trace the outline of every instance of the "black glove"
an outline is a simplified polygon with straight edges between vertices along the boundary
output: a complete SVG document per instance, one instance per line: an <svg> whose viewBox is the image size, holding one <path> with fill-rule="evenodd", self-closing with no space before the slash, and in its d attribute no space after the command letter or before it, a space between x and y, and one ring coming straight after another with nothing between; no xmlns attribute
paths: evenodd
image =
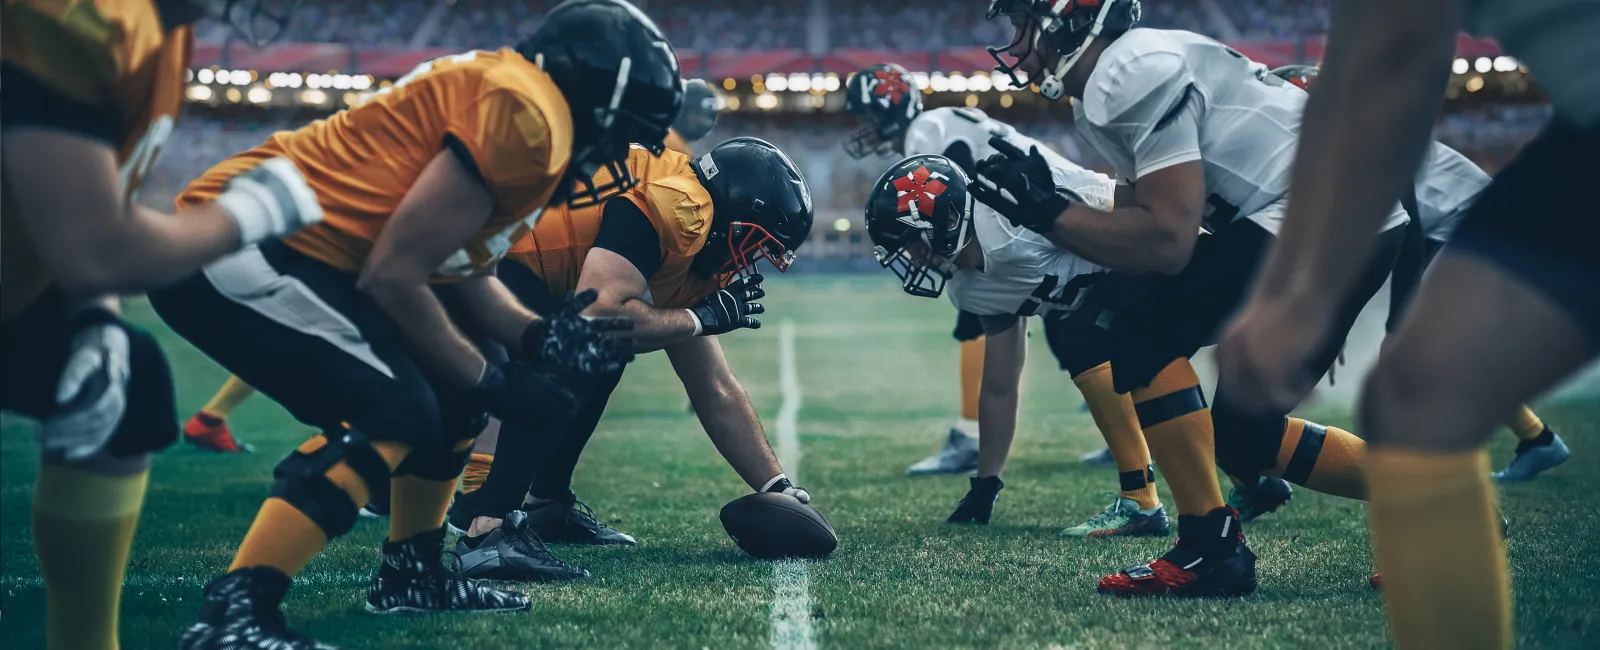
<svg viewBox="0 0 1600 650"><path fill-rule="evenodd" d="M630 319L618 317L587 318L579 314L597 299L597 291L590 289L569 298L555 313L530 324L521 337L522 359L535 364L547 364L559 370L587 375L616 373L635 358L633 340L613 334L633 329L634 324Z"/></svg>
<svg viewBox="0 0 1600 650"><path fill-rule="evenodd" d="M969 491L961 500L956 509L946 521L950 523L967 523L988 524L999 493L1004 484L998 476L990 477L973 477L969 479L970 487Z"/></svg>
<svg viewBox="0 0 1600 650"><path fill-rule="evenodd" d="M753 301L764 297L765 293L761 285L764 277L759 273L735 280L726 287L707 296L689 312L698 322L698 335L705 336L717 335L741 328L759 329L762 322L750 316L764 313L764 305Z"/></svg>
<svg viewBox="0 0 1600 650"><path fill-rule="evenodd" d="M512 361L501 365L488 365L473 394L481 399L487 411L496 418L526 427L556 427L549 430L565 430L579 406L574 394L560 383L556 372L519 361Z"/></svg>
<svg viewBox="0 0 1600 650"><path fill-rule="evenodd" d="M999 152L977 163L977 176L969 187L975 199L995 210L1014 224L1045 234L1052 232L1056 218L1073 203L1081 203L1082 199L1068 189L1056 186L1048 161L1040 154L1036 145L1026 154L1001 137L992 137L988 143Z"/></svg>

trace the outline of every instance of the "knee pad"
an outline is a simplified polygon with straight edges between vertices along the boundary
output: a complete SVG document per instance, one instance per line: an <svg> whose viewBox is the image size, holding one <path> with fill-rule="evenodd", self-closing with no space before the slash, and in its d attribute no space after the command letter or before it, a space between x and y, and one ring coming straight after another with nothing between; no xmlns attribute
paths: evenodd
<svg viewBox="0 0 1600 650"><path fill-rule="evenodd" d="M107 445L107 451L116 458L159 451L169 446L177 440L179 430L173 378L169 364L155 337L142 329L124 324L129 340L129 357L130 373L127 391L127 405L120 423Z"/></svg>
<svg viewBox="0 0 1600 650"><path fill-rule="evenodd" d="M344 461L366 485L373 500L387 500L390 471L386 462L359 430L324 431L325 444L310 452L294 451L274 468L275 483L270 495L284 500L309 517L331 539L347 533L353 526L359 507L348 493L326 477L325 473L339 462Z"/></svg>
<svg viewBox="0 0 1600 650"><path fill-rule="evenodd" d="M429 481L452 481L459 477L465 468L471 455L471 444L460 450L446 448L418 449L407 455L406 459L395 469L394 476L410 476Z"/></svg>
<svg viewBox="0 0 1600 650"><path fill-rule="evenodd" d="M1241 412L1233 408L1223 395L1219 397L1212 411L1215 433L1217 465L1229 474L1244 479L1258 477L1275 466L1285 429L1287 419L1282 414L1252 415Z"/></svg>

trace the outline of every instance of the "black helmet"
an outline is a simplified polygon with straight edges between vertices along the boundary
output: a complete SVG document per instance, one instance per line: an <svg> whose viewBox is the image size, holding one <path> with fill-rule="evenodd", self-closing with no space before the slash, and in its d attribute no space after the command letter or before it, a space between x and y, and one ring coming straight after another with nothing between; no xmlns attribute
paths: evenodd
<svg viewBox="0 0 1600 650"><path fill-rule="evenodd" d="M1289 65L1273 69L1270 73L1309 92L1320 71L1317 66L1309 65Z"/></svg>
<svg viewBox="0 0 1600 650"><path fill-rule="evenodd" d="M874 254L881 266L891 269L901 279L904 292L920 297L939 297L953 270L953 258L965 245L970 235L973 199L968 190L969 179L959 166L944 156L925 154L908 157L894 164L876 183L867 201L865 220L869 235L875 246ZM944 262L936 267L926 256L912 254L907 247L915 242L926 248L928 254Z"/></svg>
<svg viewBox="0 0 1600 650"><path fill-rule="evenodd" d="M851 157L861 160L873 152L883 156L894 155L893 142L904 135L912 120L922 112L922 101L914 79L902 66L886 63L872 65L852 75L847 81L845 89L845 110L856 115L867 124L844 142L844 148Z"/></svg>
<svg viewBox="0 0 1600 650"><path fill-rule="evenodd" d="M1013 40L1004 47L987 47L988 51L997 63L996 71L1010 76L1013 84L1020 88L1028 85L1016 73L1018 64L1036 51L1045 57L1046 67L1040 80L1026 80L1037 84L1041 95L1052 101L1061 99L1065 94L1064 78L1092 42L1101 35L1117 36L1130 30L1141 18L1142 8L1139 0L991 0L986 16L990 21L1003 16L1015 24ZM1028 49L1017 57L1017 63L1007 63L1000 55L1026 44ZM1057 59L1053 67L1047 63L1052 56Z"/></svg>
<svg viewBox="0 0 1600 650"><path fill-rule="evenodd" d="M625 0L567 0L549 11L539 29L516 45L517 52L543 69L560 89L570 107L573 121L573 141L566 175L552 203L565 201L576 207L600 202L604 196L633 187L637 183L625 165L631 141L658 155L665 149L664 140L681 107L683 87L678 60L669 43L650 19ZM594 178L603 167L610 172L611 183L596 186Z"/></svg>
<svg viewBox="0 0 1600 650"><path fill-rule="evenodd" d="M691 268L704 278L734 274L748 276L756 271L756 264L763 256L783 273L793 261L797 250L810 233L813 222L813 205L807 184L793 162L774 145L755 137L739 137L725 141L690 163L698 180L712 197L713 219L705 246L692 262Z"/></svg>
<svg viewBox="0 0 1600 650"><path fill-rule="evenodd" d="M702 79L690 79L685 82L683 109L672 127L685 141L692 142L706 137L715 126L717 122L722 102L717 91Z"/></svg>
<svg viewBox="0 0 1600 650"><path fill-rule="evenodd" d="M156 0L155 4L165 27L188 24L203 16L212 17L229 26L234 37L254 47L263 47L280 38L292 22L294 11L301 4L301 0Z"/></svg>

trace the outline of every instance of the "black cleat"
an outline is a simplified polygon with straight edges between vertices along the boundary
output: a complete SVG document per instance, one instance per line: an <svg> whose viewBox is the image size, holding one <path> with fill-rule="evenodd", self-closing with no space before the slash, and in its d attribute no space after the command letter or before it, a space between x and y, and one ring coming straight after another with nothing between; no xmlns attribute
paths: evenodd
<svg viewBox="0 0 1600 650"><path fill-rule="evenodd" d="M449 533L457 535L465 535L475 518L474 511L479 491L465 493L457 493L454 497L447 516L447 526Z"/></svg>
<svg viewBox="0 0 1600 650"><path fill-rule="evenodd" d="M554 555L540 538L528 528L526 513L514 510L503 518L501 526L477 539L462 536L454 550L454 555L464 575L476 579L541 582L587 579L590 574L583 568L565 561Z"/></svg>
<svg viewBox="0 0 1600 650"><path fill-rule="evenodd" d="M207 584L197 621L184 631L178 645L179 650L339 650L336 646L325 644L289 628L279 607L290 585L290 578L272 567L251 567L230 572Z"/></svg>
<svg viewBox="0 0 1600 650"><path fill-rule="evenodd" d="M382 563L369 584L366 608L369 612L384 614L422 612L500 612L523 611L530 609L531 601L521 593L490 588L466 577L456 567L446 568L442 562L444 532L442 528L399 543L389 542L384 543Z"/></svg>
<svg viewBox="0 0 1600 650"><path fill-rule="evenodd" d="M1248 522L1275 511L1290 501L1293 495L1293 489L1290 483L1280 478L1268 477L1261 477L1255 487L1247 487L1235 486L1228 494L1227 505L1239 511L1241 521Z"/></svg>
<svg viewBox="0 0 1600 650"><path fill-rule="evenodd" d="M573 496L570 500L552 502L537 506L524 506L527 513L527 525L538 537L551 544L602 545L636 545L636 539L632 536L601 523L594 517L592 510Z"/></svg>
<svg viewBox="0 0 1600 650"><path fill-rule="evenodd" d="M991 477L973 477L969 479L970 488L968 493L962 498L954 512L947 519L947 523L973 523L987 525L990 520L993 508L997 501L999 492L1004 484L998 476Z"/></svg>

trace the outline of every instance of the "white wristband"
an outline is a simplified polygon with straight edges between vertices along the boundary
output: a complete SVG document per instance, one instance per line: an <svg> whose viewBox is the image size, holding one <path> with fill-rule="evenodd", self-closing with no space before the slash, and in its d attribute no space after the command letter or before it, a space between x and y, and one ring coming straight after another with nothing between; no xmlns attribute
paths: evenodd
<svg viewBox="0 0 1600 650"><path fill-rule="evenodd" d="M684 311L689 315L694 324L694 330L692 334L694 336L698 336L702 334L703 330L703 326L700 320L693 310L685 309Z"/></svg>
<svg viewBox="0 0 1600 650"><path fill-rule="evenodd" d="M767 492L771 487L779 482L787 479L785 474L780 473L776 476L768 480L757 492Z"/></svg>
<svg viewBox="0 0 1600 650"><path fill-rule="evenodd" d="M230 188L217 196L214 201L235 223L241 237L241 246L247 246L258 243L274 235L273 219L269 214L274 209L269 201L258 195L259 185L250 185L248 190L243 187Z"/></svg>

